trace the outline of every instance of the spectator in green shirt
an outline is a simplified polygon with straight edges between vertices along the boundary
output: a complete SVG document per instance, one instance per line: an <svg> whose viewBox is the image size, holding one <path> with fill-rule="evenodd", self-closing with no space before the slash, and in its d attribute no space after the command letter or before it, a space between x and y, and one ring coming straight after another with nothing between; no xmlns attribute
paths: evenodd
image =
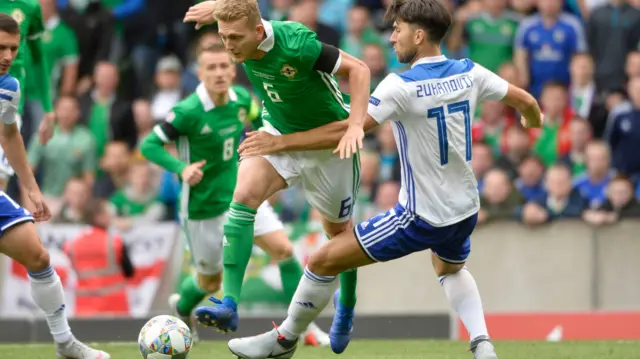
<svg viewBox="0 0 640 359"><path fill-rule="evenodd" d="M55 112L58 122L52 138L46 145L42 145L37 137L33 137L28 148L28 158L33 170L40 169L46 174L42 178L41 189L45 196L57 198L62 195L66 184L72 177L82 177L90 186L93 182L96 165L96 151L94 138L91 133L86 127L77 124L79 117L78 104L76 98L64 96L57 101Z"/></svg>

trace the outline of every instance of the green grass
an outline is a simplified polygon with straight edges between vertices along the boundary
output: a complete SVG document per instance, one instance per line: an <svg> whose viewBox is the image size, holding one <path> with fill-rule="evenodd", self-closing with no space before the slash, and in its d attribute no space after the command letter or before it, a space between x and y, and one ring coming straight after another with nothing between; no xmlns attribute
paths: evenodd
<svg viewBox="0 0 640 359"><path fill-rule="evenodd" d="M294 358L307 359L325 359L329 358L354 359L396 359L400 358L423 359L473 359L472 355L466 352L467 347L466 343L449 341L412 341L354 341L345 353L337 357L327 348L314 348L300 347ZM640 357L640 341L608 342L564 342L558 343L536 342L499 342L495 343L498 353L502 359L636 359ZM40 359L49 359L53 357L53 345L22 345L0 345L1 358ZM211 359L234 358L227 348L225 342L205 342L196 344L188 359ZM116 344L101 344L95 346L111 353L113 359L136 359L141 358L135 343L118 343Z"/></svg>

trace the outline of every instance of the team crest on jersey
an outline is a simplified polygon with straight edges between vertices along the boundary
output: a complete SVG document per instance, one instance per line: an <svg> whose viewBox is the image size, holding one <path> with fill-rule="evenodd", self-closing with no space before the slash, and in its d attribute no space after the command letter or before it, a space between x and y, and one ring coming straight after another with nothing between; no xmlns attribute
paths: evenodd
<svg viewBox="0 0 640 359"><path fill-rule="evenodd" d="M555 31L554 30L553 36L554 40L559 43L564 41L565 35L563 31L559 29Z"/></svg>
<svg viewBox="0 0 640 359"><path fill-rule="evenodd" d="M244 108L240 108L239 112L238 113L238 120L242 123L244 123L246 119L247 112Z"/></svg>
<svg viewBox="0 0 640 359"><path fill-rule="evenodd" d="M281 69L281 74L290 79L294 77L297 72L297 70L291 66L287 64L284 64Z"/></svg>
<svg viewBox="0 0 640 359"><path fill-rule="evenodd" d="M42 41L49 43L52 39L52 35L50 31L45 31L42 36Z"/></svg>
<svg viewBox="0 0 640 359"><path fill-rule="evenodd" d="M501 33L506 36L512 35L513 30L512 27L507 24L505 24L501 26Z"/></svg>
<svg viewBox="0 0 640 359"><path fill-rule="evenodd" d="M174 120L176 116L174 112L172 111L167 114L169 115L167 115L165 120L170 123Z"/></svg>
<svg viewBox="0 0 640 359"><path fill-rule="evenodd" d="M15 9L11 14L11 15L15 21L19 24L25 19L24 13L19 9Z"/></svg>

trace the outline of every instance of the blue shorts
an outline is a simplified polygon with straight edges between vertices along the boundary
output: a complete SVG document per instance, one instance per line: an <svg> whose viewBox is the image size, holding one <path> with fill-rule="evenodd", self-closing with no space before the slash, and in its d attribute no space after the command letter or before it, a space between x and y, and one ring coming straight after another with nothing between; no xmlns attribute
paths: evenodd
<svg viewBox="0 0 640 359"><path fill-rule="evenodd" d="M396 204L396 206L387 212L373 217L357 225L354 230L357 239L362 249L372 260L383 262L400 258L415 252L431 249L434 254L446 262L453 263L464 263L469 255L470 251L470 236L474 229L477 222L477 213L457 223L443 227L434 227L423 220L413 213L409 212L401 204Z"/></svg>
<svg viewBox="0 0 640 359"><path fill-rule="evenodd" d="M34 219L31 214L12 199L4 192L0 191L0 237L3 235L5 231L18 224L26 222L34 222Z"/></svg>

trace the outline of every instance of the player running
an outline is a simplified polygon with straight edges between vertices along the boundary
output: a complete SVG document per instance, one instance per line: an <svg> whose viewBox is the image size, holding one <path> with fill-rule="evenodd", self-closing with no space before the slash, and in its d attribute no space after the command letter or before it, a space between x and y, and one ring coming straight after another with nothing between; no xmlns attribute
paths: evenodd
<svg viewBox="0 0 640 359"><path fill-rule="evenodd" d="M185 323L189 323L193 309L201 302L207 293L215 293L220 289L223 270L222 260L223 238L222 229L227 216L238 174L238 145L246 122L250 122L260 116L259 108L247 90L241 87L229 87L235 78L236 68L222 44L203 49L198 55L199 73L201 83L194 93L176 105L165 122L158 125L143 141L141 147L142 154L151 161L172 172L180 175L182 182L180 215L183 228L198 275L198 284L188 278L180 293L171 297L170 305L174 311ZM257 210L254 235L256 244L278 262L285 294L291 300L302 275L302 268L293 254L293 246L284 231L283 225L266 200ZM305 342L327 344L326 335L312 322ZM165 144L176 140L180 158L175 158L164 148Z"/></svg>
<svg viewBox="0 0 640 359"><path fill-rule="evenodd" d="M20 45L20 29L18 23L10 16L0 12L0 116L3 125L0 143L4 149L8 162L15 170L35 210L32 214L20 206L4 192L0 191L0 251L27 268L29 277L32 299L45 314L47 323L56 345L57 357L63 359L110 359L110 354L93 349L75 339L69 327L65 313L64 291L59 277L51 265L48 252L41 243L33 221L47 221L51 215L37 184L27 160L23 141L16 123L17 111L20 101L20 91L18 81L8 73Z"/></svg>
<svg viewBox="0 0 640 359"><path fill-rule="evenodd" d="M40 37L45 30L41 10L38 0L24 0L20 1L0 1L0 12L9 15L19 24L21 36L20 48L11 68L8 73L16 78L20 84L21 93L24 93L25 79L27 75L25 68L25 57L31 56L34 72L28 75L36 78L36 83L42 91L41 101L45 114L44 120L41 122L39 132L41 143L46 144L53 134L55 116L53 110L50 88L50 73L49 68L45 62L44 49ZM3 149L0 147L0 190L6 189L9 178L16 173L7 162ZM22 116L24 104L24 96L22 96L18 108L18 113ZM21 118L17 117L17 123L20 127Z"/></svg>
<svg viewBox="0 0 640 359"><path fill-rule="evenodd" d="M312 129L329 123L346 119L348 127L340 147L348 154L362 145L363 126L369 89L369 70L363 63L332 46L321 43L313 32L300 23L262 20L256 0L220 0L203 2L191 8L184 19L202 24L217 21L220 36L235 61L243 64L248 77L264 103L264 130L274 135L287 134ZM256 208L274 193L289 186L298 185L304 189L308 202L323 215L325 232L332 238L352 227L351 220L352 208L359 185L359 157L341 158L333 155L331 150L319 150L250 157L243 156L239 169L239 176L224 231L227 242L223 255L223 286L226 294L222 301L215 300L217 306L196 308L196 315L201 322L213 325L224 331L236 331L238 323L237 306L246 267L251 255ZM355 303L356 271L341 274L342 295L337 305L340 320L334 321L330 334L332 349L337 353L341 352L349 340ZM352 102L350 110L333 75L348 76Z"/></svg>
<svg viewBox="0 0 640 359"><path fill-rule="evenodd" d="M402 165L402 186L398 203L393 209L358 224L353 231L343 233L323 245L311 258L289 309L289 316L280 326L267 333L252 337L230 340L229 349L240 358L291 358L296 350L296 339L303 328L320 313L330 300L334 290L335 276L343 271L375 263L397 259L418 251L431 249L433 266L449 301L460 317L471 337L470 347L476 359L497 359L486 328L481 300L475 280L465 266L470 250L470 236L476 224L479 207L477 184L471 165L471 116L480 100L500 100L516 109L524 116L521 121L525 127L541 127L543 117L533 96L507 82L488 70L468 60L450 60L441 55L440 43L450 26L452 18L440 0L394 0L387 12L387 18L395 20L391 41L400 62L411 64L411 69L403 73L387 75L370 97L365 129L370 129L387 120L391 121ZM241 156L247 156L337 144L346 126L338 122L305 132L276 137L263 133L247 140L240 148Z"/></svg>

